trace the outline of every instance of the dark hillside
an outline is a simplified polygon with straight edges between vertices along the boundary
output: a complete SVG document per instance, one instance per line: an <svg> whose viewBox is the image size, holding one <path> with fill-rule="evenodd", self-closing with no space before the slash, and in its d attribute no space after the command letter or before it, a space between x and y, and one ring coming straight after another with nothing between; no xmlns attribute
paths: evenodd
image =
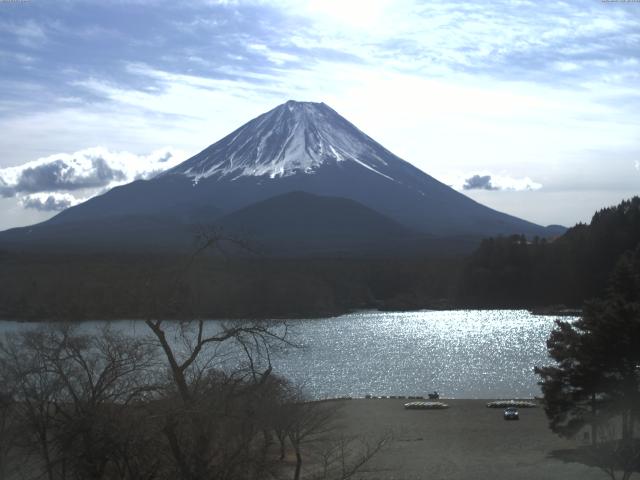
<svg viewBox="0 0 640 480"><path fill-rule="evenodd" d="M595 213L590 224L579 224L569 230L562 236L551 242L541 239L527 240L521 236L498 237L484 240L479 247L469 258L463 271L459 292L461 303L476 306L538 306L561 304L579 307L587 299L601 295L617 260L627 251L635 249L640 243L640 197L634 197L615 206L603 209Z"/></svg>

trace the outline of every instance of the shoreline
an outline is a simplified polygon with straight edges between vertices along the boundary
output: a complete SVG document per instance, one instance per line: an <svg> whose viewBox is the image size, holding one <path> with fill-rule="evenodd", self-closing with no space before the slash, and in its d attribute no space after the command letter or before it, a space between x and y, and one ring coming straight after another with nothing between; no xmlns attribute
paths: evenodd
<svg viewBox="0 0 640 480"><path fill-rule="evenodd" d="M404 309L400 308L390 309L379 308L346 310L339 312L327 312L307 314L295 314L283 316L255 317L232 317L206 318L205 321L295 321L311 321L332 318L336 318L361 313L365 314L370 313L409 313L432 312L459 311L525 311L534 316L574 317L583 315L581 309L563 308L553 307L515 307L511 308L495 307L486 307L434 308ZM144 322L146 318L99 318L64 320L44 317L32 318L5 318L0 316L0 322L31 323L69 323L100 322L112 322L123 321ZM162 318L161 320L169 322L188 321L188 319L170 318Z"/></svg>
<svg viewBox="0 0 640 480"><path fill-rule="evenodd" d="M419 401L430 402L483 402L487 408L503 408L501 407L488 407L487 403L498 402L528 402L536 405L527 408L537 408L543 410L544 406L542 396L511 396L513 397L501 396L473 397L457 397L441 396L435 399L430 399L426 393L425 395L383 395L377 396L373 395L357 396L353 396L347 395L315 398L309 397L304 401L311 403L317 403L364 402L371 403L389 401L394 401L404 403Z"/></svg>

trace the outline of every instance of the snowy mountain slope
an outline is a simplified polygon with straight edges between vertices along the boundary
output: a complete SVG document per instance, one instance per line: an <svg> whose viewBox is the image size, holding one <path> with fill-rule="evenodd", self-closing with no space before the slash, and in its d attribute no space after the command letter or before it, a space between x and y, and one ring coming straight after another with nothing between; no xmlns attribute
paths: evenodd
<svg viewBox="0 0 640 480"><path fill-rule="evenodd" d="M343 162L353 162L392 181L383 171L389 168L386 159L393 155L323 103L290 101L254 119L195 156L163 175L181 173L198 182L203 178L211 177L236 179L245 176L279 178L297 174L312 174L324 165ZM396 156L395 161L401 161Z"/></svg>

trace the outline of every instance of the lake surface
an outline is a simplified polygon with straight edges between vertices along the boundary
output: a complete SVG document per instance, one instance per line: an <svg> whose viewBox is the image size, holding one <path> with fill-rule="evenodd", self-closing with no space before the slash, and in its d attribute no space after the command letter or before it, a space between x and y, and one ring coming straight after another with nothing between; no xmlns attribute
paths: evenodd
<svg viewBox="0 0 640 480"><path fill-rule="evenodd" d="M554 325L554 317L533 315L526 311L493 310L482 311L365 312L312 322L305 322L297 333L299 341L309 347L304 351L294 351L277 362L280 371L305 384L308 391L317 397L344 395L348 396L381 395L423 395L434 390L449 398L485 398L530 397L541 394L532 367L550 363L546 350L546 340Z"/></svg>
<svg viewBox="0 0 640 480"><path fill-rule="evenodd" d="M546 350L546 340L554 325L554 317L533 315L526 311L502 310L480 311L457 311L379 312L360 312L333 318L292 322L294 326L292 339L303 348L291 349L273 359L274 371L303 384L306 391L314 398L375 395L424 395L434 390L449 398L497 398L530 397L541 394L532 368L550 363ZM138 335L147 334L146 326L141 321L119 321L110 323L116 328ZM13 322L0 322L0 333L31 328L35 325ZM91 330L105 323L92 321L82 324L82 329Z"/></svg>

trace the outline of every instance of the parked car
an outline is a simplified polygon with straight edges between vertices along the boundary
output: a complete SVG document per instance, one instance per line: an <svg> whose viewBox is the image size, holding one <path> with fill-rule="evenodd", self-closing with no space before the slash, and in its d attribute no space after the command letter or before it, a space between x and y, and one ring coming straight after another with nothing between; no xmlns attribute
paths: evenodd
<svg viewBox="0 0 640 480"><path fill-rule="evenodd" d="M504 420L519 420L519 413L517 408L513 407L509 407L504 410Z"/></svg>

